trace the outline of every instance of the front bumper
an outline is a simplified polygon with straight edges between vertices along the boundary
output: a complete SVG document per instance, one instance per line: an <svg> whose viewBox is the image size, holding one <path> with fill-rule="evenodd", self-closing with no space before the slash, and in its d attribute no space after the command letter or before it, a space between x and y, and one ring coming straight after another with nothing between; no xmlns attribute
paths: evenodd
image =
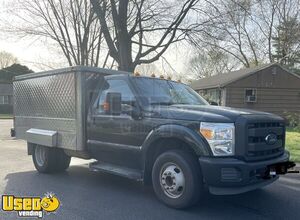
<svg viewBox="0 0 300 220"><path fill-rule="evenodd" d="M278 179L278 175L270 175L270 166L276 164L284 163L289 161L289 154L286 150L285 153L279 157L270 160L255 162L247 162L234 158L224 158L200 157L199 162L201 167L204 180L207 185L208 185L210 193L217 195L222 195L237 194L242 193L256 189L267 185L273 182Z"/></svg>

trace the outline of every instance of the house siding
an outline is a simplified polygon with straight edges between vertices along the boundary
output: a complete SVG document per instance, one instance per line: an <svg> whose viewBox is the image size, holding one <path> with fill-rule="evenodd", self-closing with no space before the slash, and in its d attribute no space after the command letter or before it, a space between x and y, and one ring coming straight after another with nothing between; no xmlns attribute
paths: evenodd
<svg viewBox="0 0 300 220"><path fill-rule="evenodd" d="M243 79L234 82L226 86L226 106L252 109L256 110L269 112L281 115L283 116L285 112L300 112L300 78L289 73L281 67L277 66L273 66L271 67L260 71ZM245 100L245 90L248 88L252 88L256 89L257 93L257 98L256 102L252 103L247 103Z"/></svg>
<svg viewBox="0 0 300 220"><path fill-rule="evenodd" d="M9 96L9 104L0 104L0 114L12 114L13 112L13 85L8 83L0 83L0 96Z"/></svg>

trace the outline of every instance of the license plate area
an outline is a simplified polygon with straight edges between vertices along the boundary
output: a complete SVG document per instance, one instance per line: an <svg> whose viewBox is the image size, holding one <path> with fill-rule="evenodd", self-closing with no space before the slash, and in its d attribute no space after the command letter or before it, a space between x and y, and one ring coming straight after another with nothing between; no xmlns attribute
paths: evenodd
<svg viewBox="0 0 300 220"><path fill-rule="evenodd" d="M270 176L282 175L288 173L297 173L300 171L290 171L288 170L296 166L297 165L293 162L289 161L287 162L279 163L268 166L268 172Z"/></svg>

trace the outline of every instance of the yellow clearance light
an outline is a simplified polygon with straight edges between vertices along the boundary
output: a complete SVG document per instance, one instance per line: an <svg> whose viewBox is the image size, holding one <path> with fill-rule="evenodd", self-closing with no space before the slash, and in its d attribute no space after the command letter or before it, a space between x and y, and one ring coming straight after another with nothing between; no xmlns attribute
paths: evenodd
<svg viewBox="0 0 300 220"><path fill-rule="evenodd" d="M108 102L104 102L102 105L103 110L105 111L109 111L110 107Z"/></svg>

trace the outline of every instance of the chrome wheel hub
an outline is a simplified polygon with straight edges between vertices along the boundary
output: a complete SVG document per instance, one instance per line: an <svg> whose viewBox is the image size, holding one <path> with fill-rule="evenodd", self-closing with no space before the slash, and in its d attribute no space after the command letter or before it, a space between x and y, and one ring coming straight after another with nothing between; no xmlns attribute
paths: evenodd
<svg viewBox="0 0 300 220"><path fill-rule="evenodd" d="M171 198L176 198L180 197L183 193L185 188L185 178L181 168L177 165L173 163L168 163L163 166L160 173L160 183L163 190L166 195Z"/></svg>
<svg viewBox="0 0 300 220"><path fill-rule="evenodd" d="M35 156L37 164L41 167L44 166L46 158L46 152L44 147L36 146L35 149Z"/></svg>

